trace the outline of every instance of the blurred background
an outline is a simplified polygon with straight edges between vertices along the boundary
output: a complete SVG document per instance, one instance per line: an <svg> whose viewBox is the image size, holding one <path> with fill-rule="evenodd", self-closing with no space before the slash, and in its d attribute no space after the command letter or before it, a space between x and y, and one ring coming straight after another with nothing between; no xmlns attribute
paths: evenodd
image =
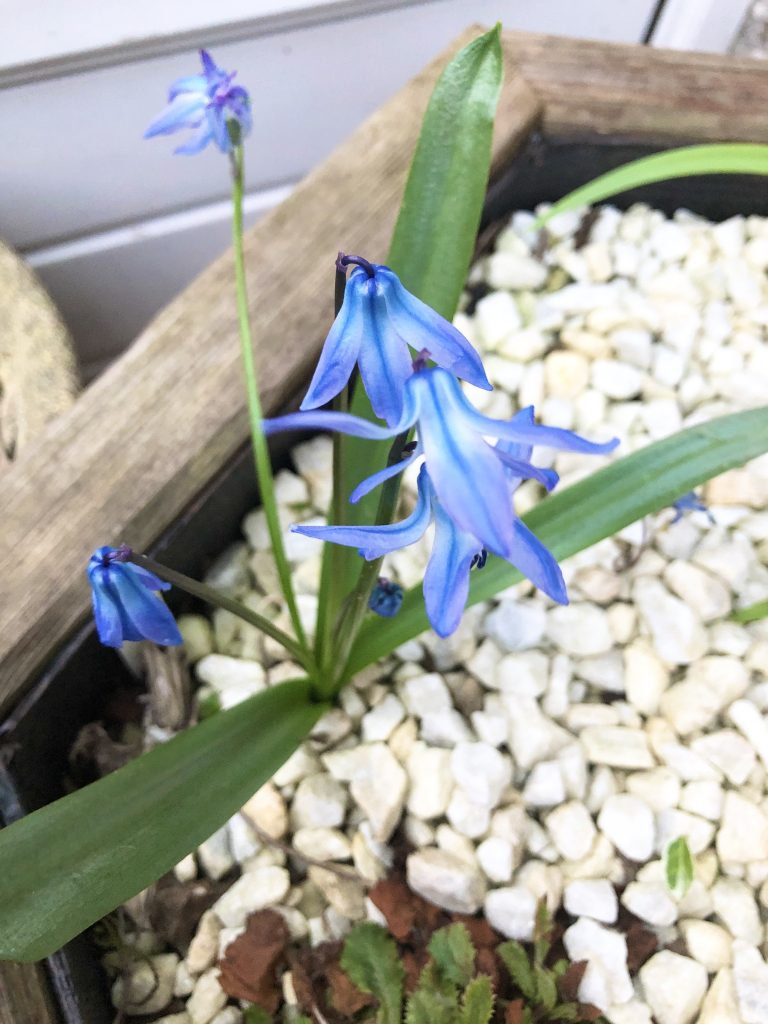
<svg viewBox="0 0 768 1024"><path fill-rule="evenodd" d="M16 248L35 269L61 311L74 340L83 380L92 379L193 276L227 246L229 237L228 174L219 152L211 149L194 158L171 156L178 139L141 140L146 123L162 108L169 82L197 70L196 48L209 45L219 65L236 70L253 97L255 127L248 144L248 216L253 221L285 197L294 184L358 124L470 23L502 21L505 28L680 49L762 56L765 48L768 0L424 0L165 0L65 0L2 0L5 30L0 40L0 124L4 125L0 201L0 238Z"/></svg>

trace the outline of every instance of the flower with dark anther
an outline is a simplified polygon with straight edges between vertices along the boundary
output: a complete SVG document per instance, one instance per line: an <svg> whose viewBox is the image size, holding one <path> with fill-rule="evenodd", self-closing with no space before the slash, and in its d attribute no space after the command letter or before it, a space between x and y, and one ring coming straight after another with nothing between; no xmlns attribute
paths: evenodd
<svg viewBox="0 0 768 1024"><path fill-rule="evenodd" d="M388 618L395 616L400 609L403 601L403 587L381 576L372 590L368 603L369 609L380 616Z"/></svg>
<svg viewBox="0 0 768 1024"><path fill-rule="evenodd" d="M330 401L346 386L356 363L375 414L391 425L398 422L402 414L404 384L413 372L411 350L427 349L433 361L453 374L482 389L491 390L479 356L466 338L451 324L430 307L406 290L395 273L385 266L372 264L361 257L340 254L337 263L339 269L353 266L345 287L343 303L327 337L308 391L301 405L302 410L316 409Z"/></svg>
<svg viewBox="0 0 768 1024"><path fill-rule="evenodd" d="M602 444L593 443L568 430L535 424L531 408L523 410L509 421L495 420L480 413L467 399L455 377L444 369L432 367L414 372L405 384L403 410L399 423L387 428L346 413L324 412L299 412L263 422L268 435L284 430L327 429L371 439L392 438L416 426L417 446L407 457L370 476L355 488L349 500L355 501L423 455L433 489L446 515L462 530L476 538L479 547L485 547L504 558L511 557L518 541L506 467L516 476L535 478L547 485L552 475L509 453L505 446L491 446L486 437L528 446L540 445L562 450L593 454L609 453L618 443L617 438Z"/></svg>
<svg viewBox="0 0 768 1024"><path fill-rule="evenodd" d="M125 546L114 548L103 546L95 551L88 564L87 575L91 587L93 608L98 635L102 644L112 647L121 647L123 642L147 639L162 645L178 645L182 643L182 637L171 613L157 591L170 589L170 584L130 560L133 552Z"/></svg>
<svg viewBox="0 0 768 1024"><path fill-rule="evenodd" d="M705 503L693 490L673 502L673 507L676 512L670 524L677 523L683 516L687 512L696 511L700 511L706 514L711 524L715 524L716 520L710 510Z"/></svg>
<svg viewBox="0 0 768 1024"><path fill-rule="evenodd" d="M458 627L467 599L471 569L485 567L488 551L472 533L462 530L445 511L434 490L426 466L422 466L418 478L418 500L414 512L402 522L379 526L294 526L293 531L321 540L358 548L364 559L373 560L419 540L431 522L435 521L435 536L423 583L423 592L427 616L434 630L442 637L450 635ZM556 602L567 603L567 594L560 568L551 554L517 516L513 514L511 528L514 539L510 551L502 555ZM531 446L518 446L508 442L500 442L498 447L521 467L530 458ZM510 496L522 480L516 470L506 466L504 471ZM555 485L557 478L553 473L546 481L551 488Z"/></svg>
<svg viewBox="0 0 768 1024"><path fill-rule="evenodd" d="M250 132L252 125L250 97L244 88L232 84L236 72L229 73L218 67L206 50L201 50L202 73L180 78L171 84L168 105L149 126L144 134L145 138L176 133L181 130L192 129L193 133L187 142L177 148L175 153L188 155L198 153L213 141L222 152L229 153L233 147L230 122L234 123L237 138L242 139Z"/></svg>

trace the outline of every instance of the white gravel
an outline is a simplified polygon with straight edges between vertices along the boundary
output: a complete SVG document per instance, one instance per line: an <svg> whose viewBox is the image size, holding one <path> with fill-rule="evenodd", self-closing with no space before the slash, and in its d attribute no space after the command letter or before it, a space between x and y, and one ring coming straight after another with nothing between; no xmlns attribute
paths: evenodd
<svg viewBox="0 0 768 1024"><path fill-rule="evenodd" d="M224 1005L212 965L215 952L256 906L277 905L313 943L338 936L365 913L364 887L385 875L391 863L390 840L399 826L414 848L406 867L413 889L449 909L484 913L505 936L530 938L536 901L542 895L572 917L564 941L570 957L589 961L580 996L596 1004L616 1024L746 1024L768 1020L768 967L764 959L768 905L768 622L744 626L724 621L733 608L765 598L768 587L768 456L711 482L703 490L716 522L695 511L674 524L667 509L564 563L571 604L558 609L525 582L467 614L456 636L441 642L430 634L410 642L356 680L336 709L240 815L176 869L180 877L221 877L238 864L243 874L202 920L183 963L191 989L186 1011L194 1024L211 1024ZM472 397L494 416L534 400L541 418L603 440L617 433L623 455L690 424L768 401L768 220L739 217L715 226L683 210L670 219L642 205L625 212L603 207L584 247L573 248L580 213L560 219L543 260L532 254L531 214L518 212L497 239L496 252L473 269L470 281L491 287L473 311L464 306L455 322L482 351L496 392ZM275 646L219 611L211 620L186 615L180 624L201 685L228 704L291 675ZM215 583L276 614L276 580L265 554L264 518L256 511L243 524L247 540L224 553L212 571ZM330 440L319 436L295 449L297 473L278 473L281 522L318 518L329 495ZM658 933L660 947L633 982L627 971L626 942L617 925L619 902ZM696 879L688 894L678 899L665 888L662 859L666 843L685 834L695 858ZM541 451L536 458L560 472L562 488L590 473L606 460ZM421 578L429 548L426 539L394 557L385 572L409 584ZM294 571L308 610L316 600L318 548L300 544ZM292 858L247 830L249 821L300 853ZM359 882L302 862L301 856L353 870ZM518 492L520 510L539 500L538 487L529 481ZM413 501L415 475L407 474L405 505Z"/></svg>

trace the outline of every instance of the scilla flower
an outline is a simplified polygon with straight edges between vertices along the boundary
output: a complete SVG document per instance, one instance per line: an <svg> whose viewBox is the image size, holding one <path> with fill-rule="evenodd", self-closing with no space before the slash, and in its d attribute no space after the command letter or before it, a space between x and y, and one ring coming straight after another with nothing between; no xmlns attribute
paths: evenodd
<svg viewBox="0 0 768 1024"><path fill-rule="evenodd" d="M481 389L491 390L479 356L468 341L455 327L427 305L406 290L395 273L385 266L372 264L360 257L340 254L336 267L354 266L346 282L343 304L328 335L307 393L301 405L301 410L312 410L324 405L339 393L347 383L356 363L374 412L391 425L398 422L402 414L404 384L413 372L409 346L417 351L427 348L434 362Z"/></svg>
<svg viewBox="0 0 768 1024"><path fill-rule="evenodd" d="M293 526L295 532L321 540L358 548L364 558L372 560L418 541L433 519L435 523L435 536L423 583L423 592L427 616L436 633L442 637L450 635L458 626L468 597L470 570L474 567L483 568L487 555L486 548L476 536L460 528L446 512L436 494L426 467L422 465L418 479L418 501L413 513L402 522L379 526ZM559 603L567 603L567 594L561 571L553 556L514 513L510 524L513 540L510 552L500 553L546 594ZM531 477L541 472L529 465L527 474L523 469L532 452L530 447L500 441L498 454L508 456L517 469L507 464L504 470L510 497L524 475ZM545 478L549 490L558 481L555 473Z"/></svg>
<svg viewBox="0 0 768 1024"><path fill-rule="evenodd" d="M392 438L416 426L418 443L409 457L374 474L357 486L350 500L355 501L423 455L431 483L442 507L458 528L475 537L481 545L505 558L512 558L517 538L506 466L520 476L537 476L546 482L546 474L516 459L502 447L489 445L486 437L523 445L540 445L562 450L594 454L610 453L618 443L617 438L603 444L593 443L568 430L539 425L534 422L532 409L524 410L510 421L496 420L481 414L465 397L457 380L443 368L418 368L406 382L402 417L394 426L387 428L346 413L322 412L299 412L264 422L265 431L270 434L283 430L328 429L370 439Z"/></svg>
<svg viewBox="0 0 768 1024"><path fill-rule="evenodd" d="M232 85L236 72L228 73L218 67L206 50L201 50L200 55L203 67L202 73L181 78L171 84L167 106L145 131L144 138L172 134L185 129L192 129L193 133L187 142L174 151L181 154L196 154L213 141L222 152L229 152L233 147L227 122L232 121L237 124L241 139L250 132L252 125L250 97L244 88Z"/></svg>
<svg viewBox="0 0 768 1024"><path fill-rule="evenodd" d="M102 644L112 647L121 647L123 642L147 639L163 645L177 645L182 643L182 637L170 611L156 591L170 589L170 584L130 561L131 551L127 547L114 548L103 546L95 551L88 564L87 575L91 588L94 614L98 635Z"/></svg>
<svg viewBox="0 0 768 1024"><path fill-rule="evenodd" d="M400 585L380 576L371 593L368 604L369 609L380 616L387 618L394 617L399 611L403 601L404 593ZM330 537L324 538L330 540Z"/></svg>

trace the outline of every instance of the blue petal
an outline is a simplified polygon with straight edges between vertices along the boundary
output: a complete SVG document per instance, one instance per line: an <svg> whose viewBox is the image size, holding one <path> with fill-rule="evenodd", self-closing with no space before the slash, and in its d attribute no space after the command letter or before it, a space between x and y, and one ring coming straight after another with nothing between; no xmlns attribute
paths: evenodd
<svg viewBox="0 0 768 1024"><path fill-rule="evenodd" d="M164 134L171 134L183 128L197 128L204 121L207 98L205 94L191 93L178 94L151 123L144 133L144 137L148 138Z"/></svg>
<svg viewBox="0 0 768 1024"><path fill-rule="evenodd" d="M169 102L173 100L179 95L183 93L198 93L205 96L208 84L206 77L201 74L180 77L172 83L169 89Z"/></svg>
<svg viewBox="0 0 768 1024"><path fill-rule="evenodd" d="M424 453L420 441L410 456L373 474L361 482L353 491L349 499L350 503L355 504L364 496L391 477L401 473L419 457Z"/></svg>
<svg viewBox="0 0 768 1024"><path fill-rule="evenodd" d="M511 523L514 516L506 472L500 460L464 414L460 385L450 373L437 367L416 373L410 389L416 392L421 410L419 421L419 436L424 448L426 464L436 493L445 510L457 525L481 541L482 545L505 557L511 549L512 539Z"/></svg>
<svg viewBox="0 0 768 1024"><path fill-rule="evenodd" d="M426 469L422 468L418 480L419 495L416 507L411 515L401 522L377 526L293 526L292 531L303 535L325 541L358 548L365 559L372 560L416 542L425 532L429 524L431 516L431 505Z"/></svg>
<svg viewBox="0 0 768 1024"><path fill-rule="evenodd" d="M493 390L484 370L480 356L460 331L425 303L406 290L397 276L388 267L376 266L376 277L381 282L388 313L394 327L403 340L417 351L426 348L435 362L461 378L482 389Z"/></svg>
<svg viewBox="0 0 768 1024"><path fill-rule="evenodd" d="M283 431L315 429L335 431L372 440L380 440L392 438L409 429L416 422L420 409L418 392L410 387L406 391L402 417L399 423L391 427L382 426L348 413L329 411L303 411L261 421L266 436Z"/></svg>
<svg viewBox="0 0 768 1024"><path fill-rule="evenodd" d="M144 638L163 645L178 645L182 643L182 638L172 614L161 598L149 590L121 563L114 563L110 568L110 577L125 617L123 633L125 639L133 639ZM136 630L136 636L128 636L127 624Z"/></svg>
<svg viewBox="0 0 768 1024"><path fill-rule="evenodd" d="M514 540L512 551L508 559L515 567L539 589L560 604L568 604L567 591L560 567L554 557L542 543L520 519L516 518L513 524Z"/></svg>
<svg viewBox="0 0 768 1024"><path fill-rule="evenodd" d="M455 631L459 624L467 601L470 571L473 559L482 546L478 539L465 531L461 531L437 503L434 509L436 528L433 548L424 577L423 588L426 612L432 627L439 636L446 637Z"/></svg>
<svg viewBox="0 0 768 1024"><path fill-rule="evenodd" d="M123 631L119 605L109 585L106 571L102 567L102 571L92 573L89 569L93 610L96 627L100 642L105 646L120 647L123 641Z"/></svg>
<svg viewBox="0 0 768 1024"><path fill-rule="evenodd" d="M230 151L232 147L232 143L227 126L225 111L223 107L217 104L207 108L206 115L210 136L213 140L221 152L226 153Z"/></svg>
<svg viewBox="0 0 768 1024"><path fill-rule="evenodd" d="M507 439L498 441L495 451L504 453L512 458L526 462L530 462L533 449L533 444L524 444ZM518 411L510 420L513 425L525 427L534 424L534 406L528 406Z"/></svg>
<svg viewBox="0 0 768 1024"><path fill-rule="evenodd" d="M204 73L209 85L215 85L227 77L226 72L217 66L210 54L206 49L201 48L199 52Z"/></svg>
<svg viewBox="0 0 768 1024"><path fill-rule="evenodd" d="M619 443L619 438L614 438L604 443L591 442L577 434L565 429L540 425L533 422L526 423L519 417L506 421L497 420L483 415L459 392L467 420L472 423L475 429L483 434L522 444L547 446L558 450L578 452L588 454L605 454L614 450Z"/></svg>
<svg viewBox="0 0 768 1024"><path fill-rule="evenodd" d="M203 123L197 128L186 142L179 146L174 150L174 154L187 155L194 155L203 150L212 140L212 135L207 121L203 121Z"/></svg>
<svg viewBox="0 0 768 1024"><path fill-rule="evenodd" d="M506 467L511 472L508 477L508 483L511 488L517 487L521 480L530 479L535 479L545 487L548 492L554 489L559 481L559 476L555 471L534 466L529 462L512 457L505 452L501 445L497 444L493 450Z"/></svg>
<svg viewBox="0 0 768 1024"><path fill-rule="evenodd" d="M364 312L368 279L364 270L352 272L346 284L343 303L327 337L311 382L300 408L304 410L317 408L325 404L338 394L348 382L358 355L366 327Z"/></svg>
<svg viewBox="0 0 768 1024"><path fill-rule="evenodd" d="M366 331L358 356L360 374L375 414L390 424L398 422L402 414L405 383L413 375L412 360L407 346L393 326L389 316L387 304L377 276L367 282L368 289L366 315Z"/></svg>
<svg viewBox="0 0 768 1024"><path fill-rule="evenodd" d="M123 569L130 574L145 587L153 591L161 590L166 591L171 589L171 584L161 579L156 575L143 567L132 562L126 562Z"/></svg>

